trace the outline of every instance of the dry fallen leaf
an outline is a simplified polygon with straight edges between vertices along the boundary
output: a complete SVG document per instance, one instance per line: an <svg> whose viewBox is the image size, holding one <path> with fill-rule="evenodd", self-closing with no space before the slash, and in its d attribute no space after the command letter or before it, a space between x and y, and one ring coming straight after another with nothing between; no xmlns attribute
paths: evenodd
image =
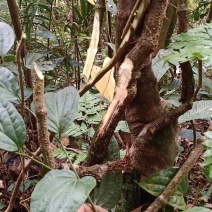
<svg viewBox="0 0 212 212"><path fill-rule="evenodd" d="M95 4L94 0L86 0L93 5L95 5Z"/></svg>
<svg viewBox="0 0 212 212"><path fill-rule="evenodd" d="M113 68L105 74L95 85L99 92L106 98L111 102L113 98L115 87L115 80L113 74L114 76L114 68ZM95 76L101 69L100 67L94 66L93 67L91 73L91 77ZM105 58L103 65L103 66L110 61L110 58Z"/></svg>

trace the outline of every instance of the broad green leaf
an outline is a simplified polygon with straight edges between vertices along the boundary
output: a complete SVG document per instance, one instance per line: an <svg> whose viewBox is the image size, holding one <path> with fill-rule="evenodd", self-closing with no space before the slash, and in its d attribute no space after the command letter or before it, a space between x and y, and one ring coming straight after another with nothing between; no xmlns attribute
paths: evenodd
<svg viewBox="0 0 212 212"><path fill-rule="evenodd" d="M45 62L36 63L39 69L39 70L44 71L52 71L55 67L55 65L51 62L53 61L43 61Z"/></svg>
<svg viewBox="0 0 212 212"><path fill-rule="evenodd" d="M186 204L182 193L178 191L175 191L168 202L168 204L175 208L177 208L181 210L185 210L186 208Z"/></svg>
<svg viewBox="0 0 212 212"><path fill-rule="evenodd" d="M211 212L211 210L203 207L194 207L194 208L187 210L183 211L186 212Z"/></svg>
<svg viewBox="0 0 212 212"><path fill-rule="evenodd" d="M156 77L157 81L161 81L160 80L163 76L168 70L171 66L171 64L170 63L166 63L164 66L164 61L160 59L171 52L173 50L168 49L168 50L161 49L158 53L156 57L152 60L152 65L155 77Z"/></svg>
<svg viewBox="0 0 212 212"><path fill-rule="evenodd" d="M183 138L186 138L190 140L191 141L195 140L194 139L193 130L187 129L186 130L182 130L177 134ZM198 139L202 137L200 133L199 132L195 132L196 134L196 139Z"/></svg>
<svg viewBox="0 0 212 212"><path fill-rule="evenodd" d="M178 122L181 123L192 120L197 119L206 119L212 117L212 101L210 100L206 101L198 101L193 103L193 105L192 109L186 112L186 113L179 117Z"/></svg>
<svg viewBox="0 0 212 212"><path fill-rule="evenodd" d="M41 181L39 181L34 190L31 197L31 202L30 206L31 212L55 212L76 212L86 200L89 194L96 184L95 178L88 176L78 179L73 171L67 170L52 170L47 173Z"/></svg>
<svg viewBox="0 0 212 212"><path fill-rule="evenodd" d="M206 178L210 181L212 181L212 165L208 165L210 166L204 166L203 165L202 170Z"/></svg>
<svg viewBox="0 0 212 212"><path fill-rule="evenodd" d="M7 206L5 205L1 202L0 203L0 210L1 210L5 207Z"/></svg>
<svg viewBox="0 0 212 212"><path fill-rule="evenodd" d="M202 144L208 147L212 148L212 140L207 140L202 143ZM207 136L207 134L205 132L204 134Z"/></svg>
<svg viewBox="0 0 212 212"><path fill-rule="evenodd" d="M212 148L207 150L206 150L203 155L205 157L212 157ZM212 143L212 142L211 141L211 143Z"/></svg>
<svg viewBox="0 0 212 212"><path fill-rule="evenodd" d="M3 62L3 64L0 64L0 67L2 67L6 68L12 72L13 73L18 74L18 69L17 65L12 62Z"/></svg>
<svg viewBox="0 0 212 212"><path fill-rule="evenodd" d="M140 187L141 187L148 192L154 196L159 196L164 190L179 170L178 168L169 168L171 169L162 170L155 173L148 178L147 178L143 180L138 183ZM170 205L177 208L181 209L185 209L186 205L184 200L183 197L183 193L186 193L188 189L188 180L187 178L183 180L183 181L178 187L176 191L173 194L168 203Z"/></svg>
<svg viewBox="0 0 212 212"><path fill-rule="evenodd" d="M18 80L13 74L11 71L4 67L0 67L0 89L1 97L15 103L19 103L21 100L21 94L18 82ZM32 89L30 88L25 88L24 91L24 98L25 100L29 98L30 97L32 93Z"/></svg>
<svg viewBox="0 0 212 212"><path fill-rule="evenodd" d="M6 54L7 54L7 53L10 49L14 43L15 37L12 27L9 27L11 26L3 22L0 22L0 56L2 56Z"/></svg>
<svg viewBox="0 0 212 212"><path fill-rule="evenodd" d="M4 61L11 62L15 62L16 57L14 56L16 55L8 54L4 56Z"/></svg>
<svg viewBox="0 0 212 212"><path fill-rule="evenodd" d="M29 69L33 69L33 63L45 56L46 56L46 53L28 53L26 57L25 57L23 61L24 61L25 68L26 67Z"/></svg>
<svg viewBox="0 0 212 212"><path fill-rule="evenodd" d="M42 31L40 30L36 30L35 33L37 35L44 38L51 39L55 41L57 41L57 38L54 34L47 30Z"/></svg>
<svg viewBox="0 0 212 212"><path fill-rule="evenodd" d="M206 158L202 164L201 165L202 167L211 165L212 167L212 157L210 158Z"/></svg>
<svg viewBox="0 0 212 212"><path fill-rule="evenodd" d="M105 157L105 161L110 161L115 160L120 158L119 147L118 143L115 137L113 135L112 138L110 140L108 148L108 154L106 158Z"/></svg>
<svg viewBox="0 0 212 212"><path fill-rule="evenodd" d="M13 104L6 100L1 97L0 98L0 148L5 150L8 151L16 151L23 147L26 137L26 131L24 122L21 116L13 105Z"/></svg>
<svg viewBox="0 0 212 212"><path fill-rule="evenodd" d="M168 169L157 172L150 176L150 177L143 180L138 183L140 187L141 187L148 192L154 196L157 196L161 194L162 192L166 187L173 177L175 176L179 169L177 168L170 168L172 169Z"/></svg>
<svg viewBox="0 0 212 212"><path fill-rule="evenodd" d="M172 41L172 42L169 46L169 48L176 50L167 55L162 59L166 62L171 60L175 60L180 62L184 62L190 60L207 60L209 59L207 58L212 56L212 50L211 52L212 42L211 36L212 30L212 24L207 24L205 25L197 28L191 29L186 33L182 33L171 37Z"/></svg>
<svg viewBox="0 0 212 212"><path fill-rule="evenodd" d="M207 79L204 73L202 73L202 80L203 84L207 86L208 88L212 89L212 80L208 78ZM194 66L192 69L194 73L194 78L197 82L199 80L198 73L198 68Z"/></svg>
<svg viewBox="0 0 212 212"><path fill-rule="evenodd" d="M101 206L106 209L110 210L115 207L120 197L121 192L123 185L123 177L122 173L113 173L115 174L110 174L103 177L101 181L99 186L95 188L92 197L94 204ZM113 136L110 141L108 149L108 155L105 161L110 161L121 158L120 157L119 146L114 136Z"/></svg>
<svg viewBox="0 0 212 212"><path fill-rule="evenodd" d="M110 174L103 177L98 188L97 186L94 190L92 197L94 204L101 206L106 209L109 210L110 210L115 207L120 197L121 192L123 184L123 175L120 173L113 173L115 174Z"/></svg>
<svg viewBox="0 0 212 212"><path fill-rule="evenodd" d="M186 194L188 191L189 187L189 183L188 176L186 176L180 184L177 189L178 192L179 190L182 194Z"/></svg>
<svg viewBox="0 0 212 212"><path fill-rule="evenodd" d="M126 121L119 121L119 122L115 130L115 132L121 131L124 132L130 133L130 131L128 125Z"/></svg>
<svg viewBox="0 0 212 212"><path fill-rule="evenodd" d="M17 78L13 75L13 73L6 68L2 67L0 67L0 89L1 97L8 100L8 101L12 101L17 102L17 101L19 98L19 87Z"/></svg>
<svg viewBox="0 0 212 212"><path fill-rule="evenodd" d="M29 98L32 94L33 92L32 88L25 88L24 91L24 98L25 100ZM19 91L19 96L21 96L20 92Z"/></svg>
<svg viewBox="0 0 212 212"><path fill-rule="evenodd" d="M78 109L78 105L79 95L77 91L74 87L67 87L55 93L51 92L52 93L46 93L45 96L45 101L48 112L47 114L48 122L48 126L49 130L53 132L58 134L62 134L66 132L69 129L77 114Z"/></svg>
<svg viewBox="0 0 212 212"><path fill-rule="evenodd" d="M209 138L212 139L212 131L210 131L208 132L203 133Z"/></svg>

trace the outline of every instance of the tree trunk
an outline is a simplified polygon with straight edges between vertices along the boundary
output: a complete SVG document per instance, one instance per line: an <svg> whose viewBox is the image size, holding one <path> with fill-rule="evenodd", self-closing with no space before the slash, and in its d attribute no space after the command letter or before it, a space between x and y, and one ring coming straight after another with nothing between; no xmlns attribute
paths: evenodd
<svg viewBox="0 0 212 212"><path fill-rule="evenodd" d="M173 123L168 125L160 130L147 142L137 142L136 139L138 135L146 124L150 123L166 113L165 108L162 106L159 94L157 82L152 69L152 55L156 55L158 50L164 46L170 36L170 32L172 32L176 22L176 9L177 1L173 0L171 4L167 5L167 1L160 1L156 0L151 2L145 20L136 34L134 40L136 41L126 57L130 58L133 62L135 68L134 72L139 72L140 76L137 81L137 93L135 99L125 108L125 117L131 132L131 140L132 146L130 151L133 167L140 171L136 174L125 174L125 182L121 200L120 199L119 211L129 211L137 207L146 202L150 202L154 199L148 194L138 187L134 181L138 181L141 179L149 176L156 171L172 166L176 157L177 149L175 140L177 131L177 121L173 119ZM116 35L119 37L116 40L118 47L120 42L119 38L127 20L126 13L130 7L132 1L127 2L122 0L118 4L118 9L117 30L119 30ZM170 19L164 16L165 13ZM172 22L166 20L171 20L175 20ZM116 67L119 68L119 63Z"/></svg>

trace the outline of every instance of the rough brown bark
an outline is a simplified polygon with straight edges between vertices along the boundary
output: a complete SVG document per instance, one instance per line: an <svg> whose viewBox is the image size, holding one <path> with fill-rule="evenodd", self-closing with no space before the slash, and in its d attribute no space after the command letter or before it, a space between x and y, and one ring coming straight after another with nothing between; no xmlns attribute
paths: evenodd
<svg viewBox="0 0 212 212"><path fill-rule="evenodd" d="M160 102L160 98L156 80L152 70L151 64L152 54L157 51L162 30L161 30L165 16L167 7L168 6L167 1L152 1L144 24L144 28L141 35L132 51L127 55L133 62L136 70L141 73L137 83L137 93L135 98L127 107L125 111L125 116L130 128L132 135L132 143L134 142L139 133L145 125L155 120L159 117L165 114L165 112ZM175 133L176 122L158 131L150 141L143 144L142 148L139 148L139 145L134 144L131 150L132 156L132 165L139 170L140 170L143 177L147 177L154 172L172 165L176 154Z"/></svg>

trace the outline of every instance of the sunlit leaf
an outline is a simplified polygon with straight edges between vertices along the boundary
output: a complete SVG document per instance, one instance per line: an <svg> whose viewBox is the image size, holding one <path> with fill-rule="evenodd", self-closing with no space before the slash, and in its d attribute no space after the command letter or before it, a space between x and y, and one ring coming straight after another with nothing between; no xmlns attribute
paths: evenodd
<svg viewBox="0 0 212 212"><path fill-rule="evenodd" d="M115 89L115 80L113 74L114 76L114 68L113 68L105 74L95 85L98 90L104 97L110 101L112 101ZM98 66L93 66L91 73L91 77L93 77L99 72L101 68L97 67ZM103 66L110 61L110 58L106 58L104 61Z"/></svg>
<svg viewBox="0 0 212 212"><path fill-rule="evenodd" d="M95 5L95 4L94 0L86 0L93 5Z"/></svg>

